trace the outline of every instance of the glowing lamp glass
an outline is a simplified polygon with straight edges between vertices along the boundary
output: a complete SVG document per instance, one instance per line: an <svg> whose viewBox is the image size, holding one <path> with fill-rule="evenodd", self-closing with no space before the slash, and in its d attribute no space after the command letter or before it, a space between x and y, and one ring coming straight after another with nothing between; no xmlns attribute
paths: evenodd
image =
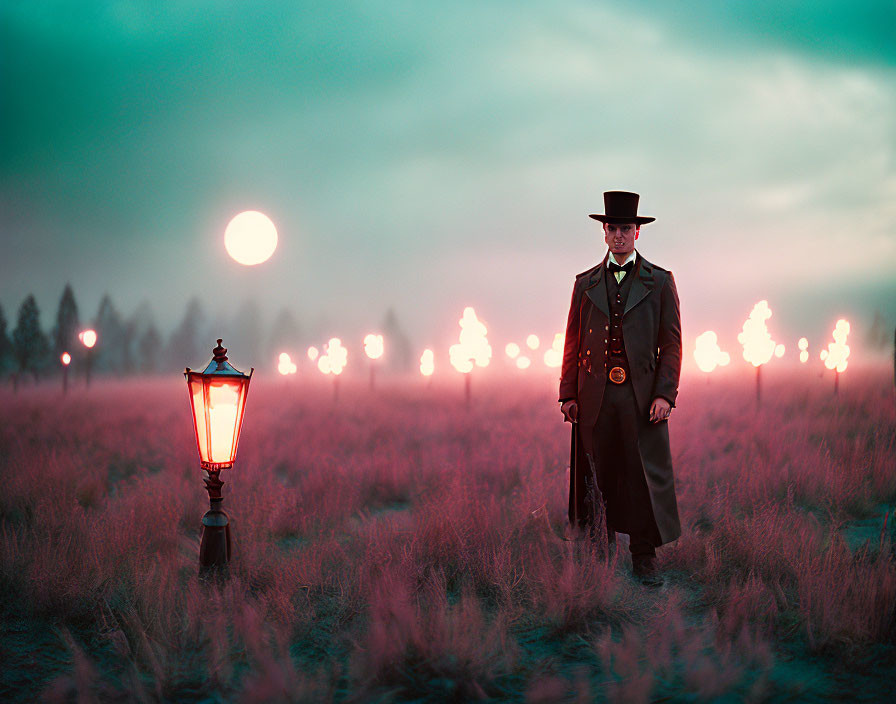
<svg viewBox="0 0 896 704"><path fill-rule="evenodd" d="M90 329L79 333L79 340L89 349L94 347L97 341L97 334L94 330Z"/></svg>
<svg viewBox="0 0 896 704"><path fill-rule="evenodd" d="M365 353L371 359L378 359L383 355L384 349L383 335L367 334L364 339Z"/></svg>
<svg viewBox="0 0 896 704"><path fill-rule="evenodd" d="M63 365L69 365L71 361L71 357L69 353L68 352L64 352L61 356L61 361Z"/></svg>
<svg viewBox="0 0 896 704"><path fill-rule="evenodd" d="M254 369L247 375L239 371L229 364L225 357L220 361L212 360L203 372L192 371L188 368L185 372L194 422L194 426L201 463L205 468L218 469L232 466L236 455L249 384Z"/></svg>
<svg viewBox="0 0 896 704"><path fill-rule="evenodd" d="M430 349L425 349L420 358L420 371L423 376L431 376L434 371L434 352Z"/></svg>

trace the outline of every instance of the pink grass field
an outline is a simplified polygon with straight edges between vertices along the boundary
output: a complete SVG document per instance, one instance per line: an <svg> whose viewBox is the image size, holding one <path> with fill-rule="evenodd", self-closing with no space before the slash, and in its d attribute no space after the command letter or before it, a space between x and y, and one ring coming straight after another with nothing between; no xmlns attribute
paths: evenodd
<svg viewBox="0 0 896 704"><path fill-rule="evenodd" d="M235 543L229 578L208 582L198 576L199 525L207 505L184 384L178 377L99 383L63 397L56 383L0 392L0 699L7 701L401 702L486 700L532 702L886 699L896 675L896 564L892 513L896 502L896 416L890 367L849 368L835 397L831 377L797 367L764 373L762 406L756 406L753 375L745 368L712 379L686 374L670 427L683 536L658 552L667 584L646 588L632 579L625 538L611 560L580 542L563 542L570 426L561 423L552 377L473 378L473 404L465 408L461 378L453 374L429 389L418 379L382 380L374 393L363 380L343 380L337 403L324 380L253 379L236 465L221 475Z"/></svg>

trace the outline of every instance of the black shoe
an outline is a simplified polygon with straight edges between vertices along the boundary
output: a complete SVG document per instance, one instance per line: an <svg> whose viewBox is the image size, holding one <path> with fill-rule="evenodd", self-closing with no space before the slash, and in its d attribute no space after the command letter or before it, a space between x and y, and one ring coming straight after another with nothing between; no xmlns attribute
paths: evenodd
<svg viewBox="0 0 896 704"><path fill-rule="evenodd" d="M664 584L664 578L658 570L656 566L656 560L655 556L645 555L632 555L633 570L633 574L640 582L646 586L660 586Z"/></svg>

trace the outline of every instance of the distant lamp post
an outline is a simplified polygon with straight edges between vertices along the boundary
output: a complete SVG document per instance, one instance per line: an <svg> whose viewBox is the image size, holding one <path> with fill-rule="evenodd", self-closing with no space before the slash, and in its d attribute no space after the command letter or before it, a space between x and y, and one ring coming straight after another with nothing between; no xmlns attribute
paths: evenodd
<svg viewBox="0 0 896 704"><path fill-rule="evenodd" d="M809 360L808 346L808 342L807 338L803 337L798 340L798 347L800 351L799 359L801 363L805 364Z"/></svg>
<svg viewBox="0 0 896 704"><path fill-rule="evenodd" d="M364 343L365 353L370 360L370 366L369 381L370 389L373 390L375 385L375 381L376 361L382 357L384 350L384 343L382 335L372 334L367 334L364 339Z"/></svg>
<svg viewBox="0 0 896 704"><path fill-rule="evenodd" d="M456 370L464 375L466 404L469 406L471 398L471 379L470 375L474 366L487 367L492 355L492 349L487 340L487 329L483 322L479 320L473 308L468 306L464 310L459 323L461 329L458 343L450 346L449 351L450 363Z"/></svg>
<svg viewBox="0 0 896 704"><path fill-rule="evenodd" d="M79 333L78 337L86 349L85 381L87 387L89 387L90 381L93 354L92 351L98 339L97 333L92 328Z"/></svg>
<svg viewBox="0 0 896 704"><path fill-rule="evenodd" d="M420 369L421 375L428 379L427 387L431 386L432 380L432 376L434 372L434 354L431 349L427 348L423 352L420 358Z"/></svg>
<svg viewBox="0 0 896 704"><path fill-rule="evenodd" d="M565 337L564 333L555 333L551 348L544 353L544 362L547 367L552 368L557 368L561 367L564 348Z"/></svg>
<svg viewBox="0 0 896 704"><path fill-rule="evenodd" d="M838 394L839 390L839 379L840 373L844 372L848 365L848 360L850 349L846 343L848 335L850 331L850 324L844 319L839 319L836 324L832 334L834 342L828 344L828 348L820 351L820 358L824 363L826 368L835 372L834 383L834 395Z"/></svg>
<svg viewBox="0 0 896 704"><path fill-rule="evenodd" d="M228 516L221 508L223 482L219 479L221 470L232 467L236 454L249 384L254 368L247 375L234 368L227 360L226 349L221 346L222 339L218 339L211 361L202 372L185 370L201 466L206 475L205 482L210 501L210 510L203 516L200 552L200 564L202 568L222 567L228 563L232 551Z"/></svg>
<svg viewBox="0 0 896 704"><path fill-rule="evenodd" d="M285 378L289 375L297 373L297 365L293 363L289 354L285 352L279 354L278 363L278 372Z"/></svg>
<svg viewBox="0 0 896 704"><path fill-rule="evenodd" d="M694 359L699 369L707 374L707 383L709 379L709 374L719 366L727 366L730 362L730 354L721 350L718 344L718 338L716 333L710 330L703 333L696 338L694 353Z"/></svg>
<svg viewBox="0 0 896 704"><path fill-rule="evenodd" d="M324 347L325 354L319 355L317 359L317 365L320 372L326 375L333 375L333 397L334 403L338 401L339 382L339 377L347 363L347 350L342 344L340 339L335 337L330 339Z"/></svg>
<svg viewBox="0 0 896 704"><path fill-rule="evenodd" d="M779 357L783 356L785 350L784 345L776 344L772 339L767 327L767 320L772 316L772 312L766 300L760 300L752 309L749 317L744 323L742 332L736 337L743 347L743 357L756 368L756 400L759 405L761 398L761 367L770 361L772 356Z"/></svg>
<svg viewBox="0 0 896 704"><path fill-rule="evenodd" d="M63 394L67 394L68 380L68 376L69 366L71 362L71 355L67 352L63 352L60 358L61 362L63 366Z"/></svg>

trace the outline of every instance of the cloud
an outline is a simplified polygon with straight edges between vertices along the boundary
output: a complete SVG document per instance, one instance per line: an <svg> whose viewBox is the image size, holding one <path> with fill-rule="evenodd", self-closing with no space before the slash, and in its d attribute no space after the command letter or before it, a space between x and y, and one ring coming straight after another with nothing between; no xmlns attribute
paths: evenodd
<svg viewBox="0 0 896 704"><path fill-rule="evenodd" d="M896 217L893 116L896 111L896 70L889 59L837 60L849 42L832 33L837 51L815 50L806 39L767 29L782 12L764 4L767 15L734 25L732 15L699 6L681 15L590 2L434 5L384 2L330 6L209 4L199 13L186 4L115 3L63 23L20 4L11 18L10 109L1 125L15 142L0 152L0 201L17 209L0 222L11 237L34 242L8 260L17 271L41 270L47 288L64 275L88 287L103 276L103 263L77 268L41 254L52 250L114 259L120 283L136 301L165 272L165 307L175 311L196 286L194 261L206 272L225 271L237 298L252 294L271 305L314 300L315 291L336 285L347 308L363 294L377 311L438 280L438 289L412 300L450 307L478 284L484 305L520 318L532 309L552 329L565 314L570 276L592 264L603 252L599 232L586 215L598 208L605 188L628 188L643 193L642 210L658 217L638 242L647 257L677 272L686 305L696 312L721 288L732 302L823 285L838 275L848 284L892 279ZM226 268L215 234L235 211L252 207L275 213L284 245L262 284ZM823 42L821 19L785 2L789 13ZM3 302L23 295L34 275L0 285ZM872 44L882 30L843 19L853 39L866 30ZM422 310L407 313L421 331L438 325ZM856 252L866 263L851 272L842 269L844 252Z"/></svg>

